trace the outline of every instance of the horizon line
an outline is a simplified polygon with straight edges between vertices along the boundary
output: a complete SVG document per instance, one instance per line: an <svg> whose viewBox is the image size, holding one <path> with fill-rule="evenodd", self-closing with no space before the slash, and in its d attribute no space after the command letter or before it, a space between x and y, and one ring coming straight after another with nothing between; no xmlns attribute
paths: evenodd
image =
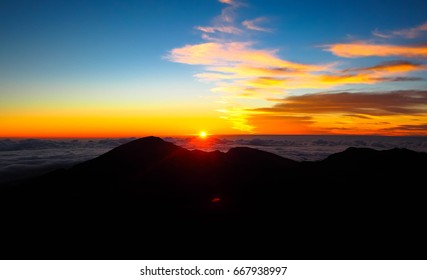
<svg viewBox="0 0 427 280"><path fill-rule="evenodd" d="M162 138L175 137L179 138L190 137L199 137L198 134L192 134L170 135L163 135L145 134L147 135L131 136L67 136L0 136L0 140L13 139L78 139L124 139L133 138L138 139L152 136ZM224 137L251 136L255 137L260 136L264 137L267 136L285 136L289 137L306 136L314 136L331 137L335 136L340 137L426 137L427 139L427 135L421 135L417 134L395 135L373 134L208 134L208 138L213 137Z"/></svg>

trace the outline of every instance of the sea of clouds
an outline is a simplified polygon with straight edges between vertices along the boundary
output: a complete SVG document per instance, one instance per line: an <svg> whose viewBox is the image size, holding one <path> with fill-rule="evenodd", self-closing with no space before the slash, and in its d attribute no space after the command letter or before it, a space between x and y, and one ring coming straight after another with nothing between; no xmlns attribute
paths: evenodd
<svg viewBox="0 0 427 280"><path fill-rule="evenodd" d="M136 138L127 138L125 139L112 139L82 140L78 139L70 140L29 139L14 140L10 139L0 139L0 184L28 178L33 176L40 175L53 170L61 168L67 168L73 165L96 157L122 144L129 142Z"/></svg>
<svg viewBox="0 0 427 280"><path fill-rule="evenodd" d="M277 154L284 157L299 161L310 161L321 160L334 153L340 152L349 147L365 147L379 150L395 148L405 148L417 151L427 152L427 137L395 137L373 136L268 136L240 135L238 136L227 136L209 137L204 140L197 137L166 137L162 139L188 149L198 149L208 151L219 150L225 152L233 147L244 146L263 150ZM76 139L62 140L40 139L0 139L0 184L12 182L41 174L60 168L68 168L75 164L94 158L120 145L135 139L136 138L122 138L120 139Z"/></svg>
<svg viewBox="0 0 427 280"><path fill-rule="evenodd" d="M192 149L213 150L228 151L231 147L244 146L267 151L288 158L299 161L312 161L321 160L334 153L343 151L349 147L364 147L379 150L398 148L405 148L417 151L427 152L427 137L396 137L374 136L306 136L299 135L293 136L251 136L226 136L208 139L209 145L203 144L203 141L197 141L190 138L164 138L167 140L185 148Z"/></svg>

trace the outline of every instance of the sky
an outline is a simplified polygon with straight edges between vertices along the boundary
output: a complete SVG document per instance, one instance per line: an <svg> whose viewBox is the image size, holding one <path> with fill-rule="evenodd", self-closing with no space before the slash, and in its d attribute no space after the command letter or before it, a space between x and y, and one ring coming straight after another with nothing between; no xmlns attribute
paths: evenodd
<svg viewBox="0 0 427 280"><path fill-rule="evenodd" d="M17 1L1 0L0 8L0 137L134 137L150 135L171 136L195 134L202 130L212 134L344 134L389 135L427 135L427 1L309 1L249 0L195 0L63 1L59 0Z"/></svg>

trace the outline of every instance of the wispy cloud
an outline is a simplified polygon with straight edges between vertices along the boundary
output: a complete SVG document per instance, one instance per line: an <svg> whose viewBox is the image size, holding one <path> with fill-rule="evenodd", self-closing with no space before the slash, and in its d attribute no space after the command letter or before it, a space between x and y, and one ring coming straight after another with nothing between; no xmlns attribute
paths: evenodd
<svg viewBox="0 0 427 280"><path fill-rule="evenodd" d="M372 35L373 35L380 38L386 39L393 38L394 36L390 34L388 34L381 32L377 29L376 29L372 31Z"/></svg>
<svg viewBox="0 0 427 280"><path fill-rule="evenodd" d="M424 23L415 27L403 29L396 30L389 32L381 32L377 29L371 32L374 36L385 39L393 38L397 37L401 37L409 39L413 39L418 38L424 35L427 30L427 22Z"/></svg>
<svg viewBox="0 0 427 280"><path fill-rule="evenodd" d="M196 29L203 32L202 38L209 40L215 41L216 38L207 35L206 33L216 33L237 34L241 34L242 30L234 23L236 15L236 10L242 5L241 2L233 0L218 0L222 3L228 5L221 10L221 14L215 17L212 22L212 25L208 26L195 26Z"/></svg>
<svg viewBox="0 0 427 280"><path fill-rule="evenodd" d="M385 133L390 132L402 134L419 135L426 136L427 134L427 123L424 123L420 124L415 124L417 125L409 124L405 124L391 127L382 129Z"/></svg>
<svg viewBox="0 0 427 280"><path fill-rule="evenodd" d="M239 34L242 32L241 29L237 28L233 26L199 26L195 28L206 33L211 33L220 32L232 34Z"/></svg>
<svg viewBox="0 0 427 280"><path fill-rule="evenodd" d="M397 45L375 44L363 42L352 42L354 43L332 44L326 46L325 50L329 51L338 56L343 57L351 58L362 57L374 56L385 57L391 56L404 57L412 57L416 58L427 59L427 45Z"/></svg>
<svg viewBox="0 0 427 280"><path fill-rule="evenodd" d="M412 28L398 30L393 32L394 36L395 35L401 36L406 38L410 38L410 39L419 37L424 34L422 33L427 31L427 22Z"/></svg>
<svg viewBox="0 0 427 280"><path fill-rule="evenodd" d="M267 20L265 17L258 17L258 18L251 20L244 20L242 23L243 26L250 30L260 31L265 32L269 32L273 31L271 29L260 26L259 24Z"/></svg>

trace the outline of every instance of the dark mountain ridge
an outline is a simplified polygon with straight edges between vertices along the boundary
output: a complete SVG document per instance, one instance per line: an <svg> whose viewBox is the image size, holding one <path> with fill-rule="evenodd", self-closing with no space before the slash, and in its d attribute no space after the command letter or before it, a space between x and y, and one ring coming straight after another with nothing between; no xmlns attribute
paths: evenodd
<svg viewBox="0 0 427 280"><path fill-rule="evenodd" d="M405 258L411 244L424 248L420 219L426 215L422 195L425 187L423 181L427 163L427 154L401 149L379 151L361 148L350 148L318 162L297 162L263 151L244 147L230 149L227 153L219 152L190 151L155 137L145 137L120 146L98 157L65 170L58 170L1 192L1 209L4 216L4 237L12 241L13 246L2 251L5 258L37 258L37 252L44 251L48 258L94 258L99 259L142 258L286 258L290 259L347 258ZM391 247L385 237L398 239Z"/></svg>

